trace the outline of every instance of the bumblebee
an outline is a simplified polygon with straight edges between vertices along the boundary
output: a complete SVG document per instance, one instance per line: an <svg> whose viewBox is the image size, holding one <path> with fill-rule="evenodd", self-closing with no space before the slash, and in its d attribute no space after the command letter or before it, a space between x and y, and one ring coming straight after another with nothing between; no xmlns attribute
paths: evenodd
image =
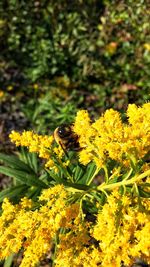
<svg viewBox="0 0 150 267"><path fill-rule="evenodd" d="M78 151L80 150L80 146L78 140L78 136L73 130L73 126L71 125L63 124L55 129L54 134L54 138L58 145L59 144L61 146L64 151Z"/></svg>

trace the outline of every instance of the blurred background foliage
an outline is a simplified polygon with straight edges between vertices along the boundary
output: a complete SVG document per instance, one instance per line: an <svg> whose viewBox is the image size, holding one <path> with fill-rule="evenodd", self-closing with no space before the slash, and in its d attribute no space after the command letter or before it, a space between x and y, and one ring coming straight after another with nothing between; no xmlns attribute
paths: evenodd
<svg viewBox="0 0 150 267"><path fill-rule="evenodd" d="M1 0L0 39L1 52L0 69L0 101L1 121L5 121L5 127L9 131L14 128L21 130L25 128L32 128L40 132L53 131L56 126L65 122L70 123L73 119L78 109L88 109L92 115L96 117L107 108L114 108L118 110L124 110L128 103L133 103L140 104L150 99L150 4L149 0L122 0L118 1L108 0L89 0L85 1L81 0L74 1L64 0L57 1L51 0Z"/></svg>

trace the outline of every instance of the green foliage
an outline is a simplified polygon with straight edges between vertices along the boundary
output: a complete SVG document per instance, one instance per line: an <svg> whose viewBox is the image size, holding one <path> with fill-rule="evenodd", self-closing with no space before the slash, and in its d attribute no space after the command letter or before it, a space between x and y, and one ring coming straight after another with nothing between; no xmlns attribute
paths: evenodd
<svg viewBox="0 0 150 267"><path fill-rule="evenodd" d="M40 168L38 162L35 163L35 153L30 153L24 150L18 154L18 156L10 156L0 153L0 159L2 163L0 167L0 173L13 178L13 183L7 188L0 192L0 202L3 202L4 198L9 198L17 203L22 196L26 196L30 198L36 199L40 194L42 189L51 186L58 184L64 184L66 187L71 188L75 191L77 191L77 195L75 195L75 198L79 198L86 193L86 191L90 190L89 184L92 182L93 178L96 174L96 167L94 163L90 164L87 168L77 163L74 153L70 152L69 157L72 162L69 167L65 167L58 158L54 155L55 163L58 169L57 173L53 170L46 169L40 165ZM94 184L90 186L94 187Z"/></svg>
<svg viewBox="0 0 150 267"><path fill-rule="evenodd" d="M0 202L2 202L5 197L7 197L16 201L23 195L24 196L25 195L29 197L36 197L36 195L40 193L43 188L47 188L47 185L44 180L45 176L43 172L40 169L36 154L34 153L30 153L23 150L22 149L22 153L21 153L17 156L12 155L10 156L0 153L0 159L1 163L6 166L0 166L0 173L13 178L12 184L6 189L0 192Z"/></svg>
<svg viewBox="0 0 150 267"><path fill-rule="evenodd" d="M45 89L44 95L40 95L41 92L35 92L35 94L33 98L29 99L25 106L23 103L21 107L26 117L32 124L37 132L52 132L56 127L56 125L60 125L64 123L70 124L74 119L75 116L77 112L77 107L75 103L76 102L78 101L78 105L82 103L82 96L78 97L76 91L72 92L71 99L66 90L67 89L65 89L50 85L49 89Z"/></svg>
<svg viewBox="0 0 150 267"><path fill-rule="evenodd" d="M78 161L77 156L75 152L69 152L61 161L54 152L52 159L54 160L57 171L54 169L48 169L43 166L42 162L38 162L35 153L30 153L24 150L16 156L8 156L4 154L0 153L0 159L2 163L0 167L0 173L1 173L13 178L12 184L6 189L0 192L0 203L7 197L15 202L19 202L21 197L26 196L36 201L43 188L48 188L58 184L63 184L70 192L74 192L74 196L70 201L72 202L79 201L83 202L86 198L86 205L84 203L84 207L88 212L95 213L96 206L93 210L93 203L99 202L102 206L106 201L108 196L115 187L119 187L122 195L129 193L133 196L138 196L140 202L140 198L149 198L150 194L149 190L150 184L146 182L139 185L136 185L135 181L143 179L149 175L149 170L139 175L142 166L137 166L136 171L131 167L128 172L122 170L122 174L114 176L110 174L118 167L117 162L113 161L106 167L100 169L96 167L95 163L90 163L86 166L81 165ZM70 161L69 166L64 165L67 159ZM110 173L108 178L108 173Z"/></svg>
<svg viewBox="0 0 150 267"><path fill-rule="evenodd" d="M150 64L150 49L147 45L150 43L149 12L149 1L138 0L136 1L125 0L117 1L108 1L89 0L85 2L81 0L75 1L69 1L65 0L59 1L34 1L2 0L1 6L2 12L2 17L0 21L1 52L2 58L0 63L1 83L2 90L9 92L9 96L16 94L16 98L20 96L24 112L32 124L40 130L52 120L52 128L66 120L69 122L73 119L73 111L77 108L84 108L88 109L94 113L98 113L109 107L114 107L118 109L124 109L128 103L135 102L133 103L141 104L149 99L150 85L149 62ZM60 77L64 78L68 76L70 83L67 87L68 98L65 103L60 96L60 101L53 94L53 84L56 84L56 91L61 91L64 86L64 82L56 83L56 80ZM37 97L32 99L35 82L39 85ZM45 96L41 98L40 92Z"/></svg>

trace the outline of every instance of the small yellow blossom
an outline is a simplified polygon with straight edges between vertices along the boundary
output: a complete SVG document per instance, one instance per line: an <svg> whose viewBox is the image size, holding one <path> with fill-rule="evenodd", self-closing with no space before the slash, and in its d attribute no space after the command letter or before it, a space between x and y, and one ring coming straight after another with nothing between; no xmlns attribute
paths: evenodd
<svg viewBox="0 0 150 267"><path fill-rule="evenodd" d="M143 45L146 50L150 51L150 44L148 43L146 43Z"/></svg>
<svg viewBox="0 0 150 267"><path fill-rule="evenodd" d="M0 90L0 97L1 99L4 95L4 91Z"/></svg>
<svg viewBox="0 0 150 267"><path fill-rule="evenodd" d="M13 90L13 86L12 85L8 85L10 86L7 86L7 90L9 91L12 91Z"/></svg>
<svg viewBox="0 0 150 267"><path fill-rule="evenodd" d="M36 82L34 85L33 83L33 87L35 90L39 89L39 86Z"/></svg>
<svg viewBox="0 0 150 267"><path fill-rule="evenodd" d="M85 137L88 138L90 137L91 133L89 132L90 128L90 119L87 111L83 110L79 111L78 110L74 125L74 130L77 134L77 135L81 136L81 139L79 140L81 144L81 146L84 145L84 139ZM82 143L83 141L83 145Z"/></svg>

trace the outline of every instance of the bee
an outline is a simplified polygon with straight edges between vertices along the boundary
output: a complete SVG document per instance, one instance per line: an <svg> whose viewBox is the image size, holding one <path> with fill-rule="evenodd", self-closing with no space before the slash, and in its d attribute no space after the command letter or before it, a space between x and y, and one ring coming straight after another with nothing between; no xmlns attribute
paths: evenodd
<svg viewBox="0 0 150 267"><path fill-rule="evenodd" d="M73 127L72 125L62 124L62 125L56 128L54 132L54 138L58 145L59 144L65 152L68 151L79 151L81 149L79 143L78 139L78 135L73 131Z"/></svg>

